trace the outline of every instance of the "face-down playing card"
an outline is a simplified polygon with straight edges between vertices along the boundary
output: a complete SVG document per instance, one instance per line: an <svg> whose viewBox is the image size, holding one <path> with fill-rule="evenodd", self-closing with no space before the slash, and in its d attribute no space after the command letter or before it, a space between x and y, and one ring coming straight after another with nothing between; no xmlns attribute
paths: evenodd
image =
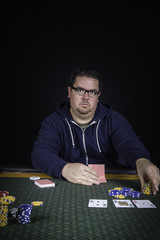
<svg viewBox="0 0 160 240"><path fill-rule="evenodd" d="M105 165L103 164L90 164L87 166L91 168L98 174L99 178L98 181L101 183L108 182L106 181L105 172Z"/></svg>

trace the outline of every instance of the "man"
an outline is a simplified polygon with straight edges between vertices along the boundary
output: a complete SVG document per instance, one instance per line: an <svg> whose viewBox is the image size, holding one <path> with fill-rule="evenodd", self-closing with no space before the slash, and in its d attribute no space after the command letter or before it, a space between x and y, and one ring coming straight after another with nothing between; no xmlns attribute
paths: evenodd
<svg viewBox="0 0 160 240"><path fill-rule="evenodd" d="M105 164L106 167L116 166L129 166L136 169L141 183L141 188L142 190L147 176L152 181L152 190L153 194L156 194L160 181L159 169L151 162L149 153L132 128L127 120L119 113L113 110L110 106L100 103L98 99L101 93L102 80L100 74L89 68L82 68L76 70L71 76L70 82L68 88L68 96L69 100L61 104L57 111L48 116L42 123L40 130L31 155L33 166L48 175L60 178L64 178L71 182L81 184L88 185L99 184L97 173L92 169L88 167L88 164Z"/></svg>

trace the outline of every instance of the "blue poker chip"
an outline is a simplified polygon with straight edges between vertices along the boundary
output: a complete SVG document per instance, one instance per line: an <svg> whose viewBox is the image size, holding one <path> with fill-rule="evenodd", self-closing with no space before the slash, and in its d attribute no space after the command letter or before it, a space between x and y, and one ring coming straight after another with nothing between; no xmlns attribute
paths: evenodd
<svg viewBox="0 0 160 240"><path fill-rule="evenodd" d="M21 224L25 224L30 222L30 216L25 215L25 216L18 215L17 220L17 222Z"/></svg>
<svg viewBox="0 0 160 240"><path fill-rule="evenodd" d="M115 190L111 190L108 194L108 195L113 196L114 196L114 194Z"/></svg>
<svg viewBox="0 0 160 240"><path fill-rule="evenodd" d="M17 222L21 224L25 224L30 222L30 218L32 209L32 205L30 204L22 204L18 207L18 211Z"/></svg>
<svg viewBox="0 0 160 240"><path fill-rule="evenodd" d="M125 195L125 196L129 196L129 193L133 190L130 188L122 188L121 193Z"/></svg>
<svg viewBox="0 0 160 240"><path fill-rule="evenodd" d="M18 220L16 221L20 224L25 224L30 222L30 219L23 219L22 220Z"/></svg>
<svg viewBox="0 0 160 240"><path fill-rule="evenodd" d="M134 197L140 197L141 193L138 191L131 191L129 194L129 196Z"/></svg>
<svg viewBox="0 0 160 240"><path fill-rule="evenodd" d="M108 194L108 195L113 196L120 195L121 194L120 190L111 190Z"/></svg>
<svg viewBox="0 0 160 240"><path fill-rule="evenodd" d="M127 195L128 197L130 192L128 191L127 191L123 191L120 193L126 197Z"/></svg>
<svg viewBox="0 0 160 240"><path fill-rule="evenodd" d="M30 204L21 204L21 206L20 204L18 208L25 209L33 208L32 207L32 205Z"/></svg>
<svg viewBox="0 0 160 240"><path fill-rule="evenodd" d="M118 197L123 196L125 198L126 196L135 197L140 197L141 193L142 192L136 191L132 188L129 188L125 187L120 189L116 188L118 189L113 189L109 190L109 191L108 195L113 196L117 198L120 198Z"/></svg>
<svg viewBox="0 0 160 240"><path fill-rule="evenodd" d="M121 192L122 191L128 191L129 192L133 189L129 188L125 187L127 188L122 188Z"/></svg>

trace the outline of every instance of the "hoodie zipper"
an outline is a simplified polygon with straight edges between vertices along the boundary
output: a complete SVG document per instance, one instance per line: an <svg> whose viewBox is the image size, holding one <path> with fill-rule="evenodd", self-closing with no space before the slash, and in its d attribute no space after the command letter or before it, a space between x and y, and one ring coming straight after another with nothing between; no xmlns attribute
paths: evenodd
<svg viewBox="0 0 160 240"><path fill-rule="evenodd" d="M85 129L82 129L76 122L72 121L70 121L79 127L82 131L82 136L83 146L86 158L86 163L87 167L89 163L88 162L88 155L86 147L85 136L85 131L90 125L91 127L91 125L96 123L96 121L94 121L88 125Z"/></svg>
<svg viewBox="0 0 160 240"><path fill-rule="evenodd" d="M83 145L86 157L86 164L88 167L88 156L86 147L85 138L85 129L82 129L81 127L82 133Z"/></svg>

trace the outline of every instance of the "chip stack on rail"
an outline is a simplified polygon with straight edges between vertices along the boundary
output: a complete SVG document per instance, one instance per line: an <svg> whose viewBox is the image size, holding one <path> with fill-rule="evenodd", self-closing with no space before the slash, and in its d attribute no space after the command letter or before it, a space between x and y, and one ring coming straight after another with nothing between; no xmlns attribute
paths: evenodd
<svg viewBox="0 0 160 240"><path fill-rule="evenodd" d="M18 208L18 210L17 223L21 224L25 224L30 222L30 218L32 209L32 205L30 204L21 204Z"/></svg>
<svg viewBox="0 0 160 240"><path fill-rule="evenodd" d="M134 190L133 188L129 188L125 187L127 188L117 187L115 188L114 188L110 190L108 190L108 195L113 196L116 198L120 198L120 199L124 198L128 196L133 197L140 197L141 193L138 191L134 191Z"/></svg>

